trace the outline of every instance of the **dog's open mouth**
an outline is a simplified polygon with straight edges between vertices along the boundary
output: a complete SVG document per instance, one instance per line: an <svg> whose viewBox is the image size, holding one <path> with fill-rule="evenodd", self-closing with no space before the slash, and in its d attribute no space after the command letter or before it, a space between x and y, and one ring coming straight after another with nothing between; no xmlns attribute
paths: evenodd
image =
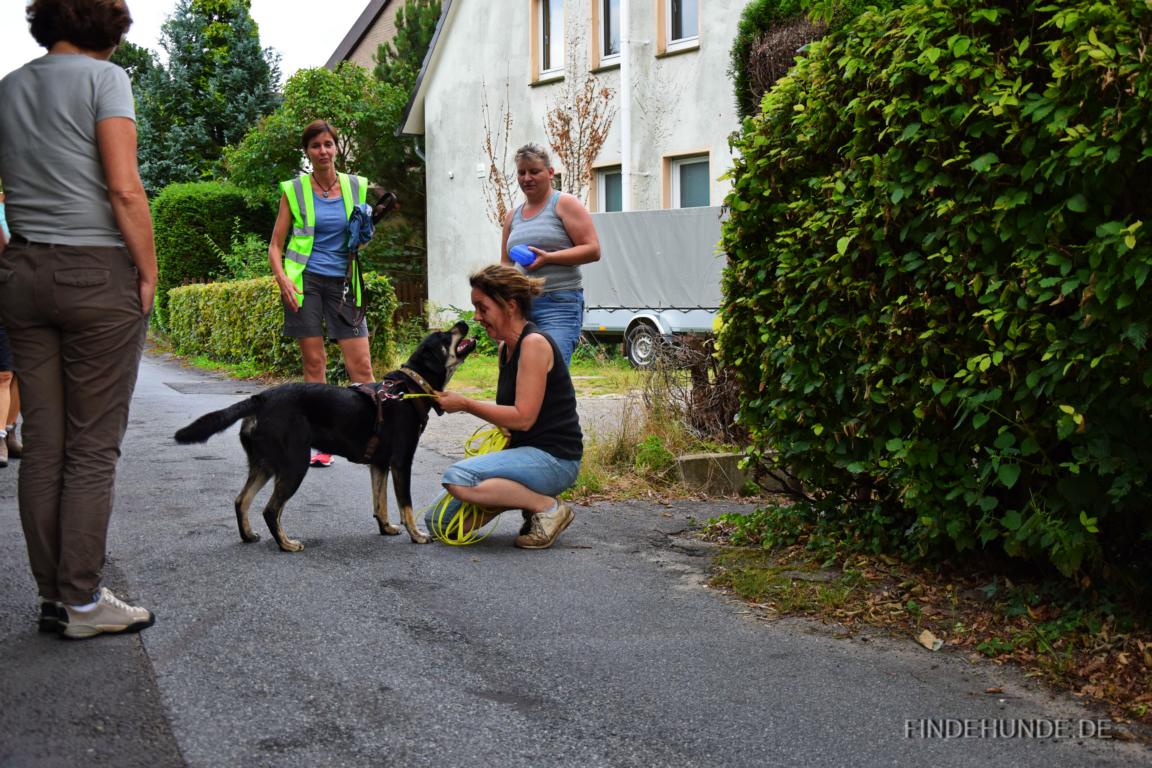
<svg viewBox="0 0 1152 768"><path fill-rule="evenodd" d="M476 344L475 340L471 338L463 338L458 343L456 349L456 354L458 358L462 358L470 353L475 348Z"/></svg>

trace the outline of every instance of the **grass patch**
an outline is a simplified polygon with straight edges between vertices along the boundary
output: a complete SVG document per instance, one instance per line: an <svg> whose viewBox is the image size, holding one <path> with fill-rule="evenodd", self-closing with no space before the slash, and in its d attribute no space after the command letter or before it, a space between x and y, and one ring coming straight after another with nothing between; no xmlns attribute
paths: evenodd
<svg viewBox="0 0 1152 768"><path fill-rule="evenodd" d="M227 363L216 361L204 356L194 356L185 359L186 364L196 368L224 374L232 378L246 380L266 380L269 376L268 372L249 362L235 363Z"/></svg>
<svg viewBox="0 0 1152 768"><path fill-rule="evenodd" d="M577 397L625 394L640 386L640 373L632 368L625 359L618 357L605 357L601 359L574 359L570 371ZM498 360L495 355L473 353L456 371L450 383L451 389L479 399L494 399L499 372Z"/></svg>

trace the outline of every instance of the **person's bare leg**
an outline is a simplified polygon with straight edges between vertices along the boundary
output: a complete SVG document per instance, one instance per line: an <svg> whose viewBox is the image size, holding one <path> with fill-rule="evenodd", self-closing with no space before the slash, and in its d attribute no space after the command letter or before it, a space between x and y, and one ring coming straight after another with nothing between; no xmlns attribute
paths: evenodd
<svg viewBox="0 0 1152 768"><path fill-rule="evenodd" d="M326 383L326 352L323 337L306 337L299 340L303 365L304 381L314 383Z"/></svg>
<svg viewBox="0 0 1152 768"><path fill-rule="evenodd" d="M550 511L557 499L537 493L517 482L503 478L490 478L474 486L446 484L445 487L451 495L467 503L472 503L482 507L502 509L522 509L531 513L540 513Z"/></svg>
<svg viewBox="0 0 1152 768"><path fill-rule="evenodd" d="M345 339L338 340L342 352L349 380L353 383L369 383L374 381L369 340L364 336Z"/></svg>
<svg viewBox="0 0 1152 768"><path fill-rule="evenodd" d="M8 426L16 423L18 419L20 411L20 400L18 379L13 375L9 388L9 403L7 411L7 417L4 423ZM0 413L5 412L0 408Z"/></svg>

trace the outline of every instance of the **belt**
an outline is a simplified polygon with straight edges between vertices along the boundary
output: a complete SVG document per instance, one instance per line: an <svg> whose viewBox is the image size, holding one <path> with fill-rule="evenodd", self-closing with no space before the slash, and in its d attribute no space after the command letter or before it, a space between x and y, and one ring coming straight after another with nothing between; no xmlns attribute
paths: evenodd
<svg viewBox="0 0 1152 768"><path fill-rule="evenodd" d="M21 235L13 232L10 239L10 243L12 243L32 246L49 247L53 247L57 244L37 241L32 241Z"/></svg>

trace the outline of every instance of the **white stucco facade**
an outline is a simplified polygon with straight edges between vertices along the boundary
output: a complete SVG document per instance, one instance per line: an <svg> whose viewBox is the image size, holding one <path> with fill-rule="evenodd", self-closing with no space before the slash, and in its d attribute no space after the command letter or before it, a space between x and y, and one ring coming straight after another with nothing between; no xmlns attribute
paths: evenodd
<svg viewBox="0 0 1152 768"><path fill-rule="evenodd" d="M408 112L404 133L422 134L427 159L429 299L432 308L470 308L467 274L499 259L501 227L489 218L485 201L489 162L484 146L486 132L483 105L487 101L490 121L496 129L506 108L513 118L507 149L507 170L513 173L512 154L523 143L534 142L549 147L542 120L565 86L559 81L534 83L531 15L537 4L531 0L446 0L447 8ZM621 121L630 114L631 210L649 210L668 207L670 159L680 155L709 156L710 205L721 205L730 185L720 178L732 165L727 137L739 127L731 82L726 72L739 15L747 0L699 0L698 43L676 53L660 53L661 39L657 26L665 0L631 0L629 17L632 94L630 109L621 109L620 67L613 65L595 70L600 81L615 92L616 117L595 167L621 165ZM584 41L579 50L568 50L566 74L575 61L579 77L592 68L593 4L600 0L564 0L565 43Z"/></svg>

